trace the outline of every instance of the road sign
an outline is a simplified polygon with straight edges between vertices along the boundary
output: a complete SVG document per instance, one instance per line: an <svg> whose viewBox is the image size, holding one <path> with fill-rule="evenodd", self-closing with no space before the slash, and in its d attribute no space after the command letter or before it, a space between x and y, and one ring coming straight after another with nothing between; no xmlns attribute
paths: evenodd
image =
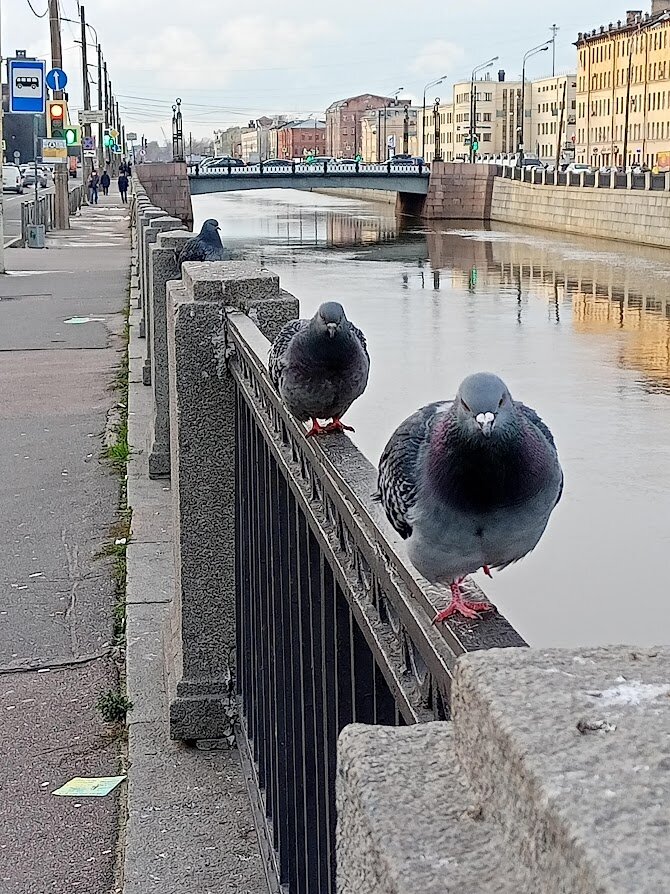
<svg viewBox="0 0 670 894"><path fill-rule="evenodd" d="M9 104L9 113L43 114L45 110L45 63L37 60L9 59L9 87L10 91Z"/></svg>
<svg viewBox="0 0 670 894"><path fill-rule="evenodd" d="M84 157L89 158L96 158L98 154L94 151L84 150Z"/></svg>
<svg viewBox="0 0 670 894"><path fill-rule="evenodd" d="M88 137L83 137L82 142L82 147L85 152L92 151L96 150L96 138L92 136Z"/></svg>
<svg viewBox="0 0 670 894"><path fill-rule="evenodd" d="M67 84L68 80L66 73L61 68L53 68L46 74L46 83L49 88L54 91L60 91L64 90Z"/></svg>
<svg viewBox="0 0 670 894"><path fill-rule="evenodd" d="M395 149L396 145L396 142L395 135L390 135L387 139L387 144L388 148Z"/></svg>
<svg viewBox="0 0 670 894"><path fill-rule="evenodd" d="M45 160L52 160L65 161L67 158L67 145L65 140L59 139L42 139L42 158Z"/></svg>
<svg viewBox="0 0 670 894"><path fill-rule="evenodd" d="M114 129L110 129L109 134L114 138L118 137L119 133L118 130Z"/></svg>
<svg viewBox="0 0 670 894"><path fill-rule="evenodd" d="M139 138L138 137L137 133L133 132L128 132L126 136L127 140L131 141L135 141Z"/></svg>
<svg viewBox="0 0 670 894"><path fill-rule="evenodd" d="M80 125L93 124L105 124L105 115L104 110L92 109L78 110L78 119Z"/></svg>

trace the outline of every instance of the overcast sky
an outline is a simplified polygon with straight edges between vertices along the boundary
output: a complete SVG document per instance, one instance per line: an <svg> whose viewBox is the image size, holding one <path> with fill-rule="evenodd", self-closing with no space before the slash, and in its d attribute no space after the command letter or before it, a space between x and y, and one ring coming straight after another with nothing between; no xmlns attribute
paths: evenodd
<svg viewBox="0 0 670 894"><path fill-rule="evenodd" d="M85 4L87 20L97 29L126 127L161 141L163 129L169 135L172 103L176 95L182 97L185 131L197 136L211 135L213 129L241 123L265 113L321 114L331 101L362 92L392 93L399 87L420 104L425 82L447 73L446 85L431 89L427 97L448 96L450 81L468 79L473 66L498 54L492 73L505 68L508 78L520 77L523 52L549 38L552 21L559 26L556 48L556 72L575 70L576 58L574 43L577 33L625 16L626 5L617 7L602 0L565 0L552 11L538 0L467 0L455 3L443 0L364 2L360 0L336 0L332 2L261 0L90 0ZM3 57L23 48L32 56L49 59L49 19L34 17L27 0L0 0ZM78 26L63 21L64 68L70 78L71 104L80 106L81 69ZM551 75L551 51L528 61L527 77ZM61 0L62 16L79 19L77 0ZM45 12L47 0L30 0L37 13ZM89 62L95 62L95 47L89 48Z"/></svg>

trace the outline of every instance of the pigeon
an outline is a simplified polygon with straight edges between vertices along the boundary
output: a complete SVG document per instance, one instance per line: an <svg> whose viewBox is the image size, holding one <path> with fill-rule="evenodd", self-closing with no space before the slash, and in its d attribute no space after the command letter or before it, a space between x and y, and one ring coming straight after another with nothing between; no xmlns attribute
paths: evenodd
<svg viewBox="0 0 670 894"><path fill-rule="evenodd" d="M488 602L466 602L460 588L465 577L481 568L491 577L491 568L502 569L524 557L537 546L563 490L563 474L551 431L534 410L513 399L505 383L497 375L483 372L468 376L461 384L453 401L432 403L416 411L397 428L380 456L377 500L383 504L389 522L407 542L409 560L429 582L449 584L452 596L450 606L437 614L432 623L438 623L457 613L467 618L478 618L478 612L494 609Z"/></svg>
<svg viewBox="0 0 670 894"><path fill-rule="evenodd" d="M177 254L176 260L180 270L184 261L219 261L230 260L232 255L223 245L220 238L218 221L214 219L208 219L204 223L198 235L188 240Z"/></svg>
<svg viewBox="0 0 670 894"><path fill-rule="evenodd" d="M326 302L321 305L311 320L292 320L282 328L273 343L269 355L269 371L271 380L291 413L302 422L313 421L307 436L355 430L341 422L341 417L364 391L367 384L370 363L365 337L346 317L343 307L338 302ZM318 420L333 420L323 427Z"/></svg>

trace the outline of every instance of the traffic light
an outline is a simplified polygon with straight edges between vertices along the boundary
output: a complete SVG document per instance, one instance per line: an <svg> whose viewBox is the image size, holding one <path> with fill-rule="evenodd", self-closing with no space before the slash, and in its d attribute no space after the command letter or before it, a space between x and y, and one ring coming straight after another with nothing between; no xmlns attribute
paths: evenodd
<svg viewBox="0 0 670 894"><path fill-rule="evenodd" d="M479 143L476 137L473 141L472 146L473 152L477 152L479 148Z"/></svg>
<svg viewBox="0 0 670 894"><path fill-rule="evenodd" d="M109 131L104 131L103 144L105 148L110 148L114 142L112 137Z"/></svg>
<svg viewBox="0 0 670 894"><path fill-rule="evenodd" d="M68 147L75 147L81 145L81 131L80 127L71 125L64 126L64 138Z"/></svg>
<svg viewBox="0 0 670 894"><path fill-rule="evenodd" d="M61 100L56 100L47 102L47 137L54 139L65 139L64 133L67 107L65 102Z"/></svg>

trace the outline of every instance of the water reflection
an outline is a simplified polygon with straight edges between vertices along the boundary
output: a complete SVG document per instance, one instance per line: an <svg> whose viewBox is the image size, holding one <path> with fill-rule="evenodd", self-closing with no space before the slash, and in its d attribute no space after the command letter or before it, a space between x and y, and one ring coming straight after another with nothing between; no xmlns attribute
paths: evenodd
<svg viewBox="0 0 670 894"><path fill-rule="evenodd" d="M554 429L566 475L566 493L539 548L532 555L483 586L519 630L534 645L622 642L655 643L670 624L670 603L665 599L662 575L670 548L667 495L670 488L670 283L666 252L506 227L420 227L407 220L398 225L393 208L304 193L276 192L198 197L195 216L219 218L225 240L242 255L265 264L280 273L283 287L299 295L303 315L311 314L323 299L341 300L352 319L366 331L373 361L368 391L349 413L358 445L374 463L396 424L421 404L451 396L463 376L477 369L491 369L504 376L515 395L539 409Z"/></svg>

